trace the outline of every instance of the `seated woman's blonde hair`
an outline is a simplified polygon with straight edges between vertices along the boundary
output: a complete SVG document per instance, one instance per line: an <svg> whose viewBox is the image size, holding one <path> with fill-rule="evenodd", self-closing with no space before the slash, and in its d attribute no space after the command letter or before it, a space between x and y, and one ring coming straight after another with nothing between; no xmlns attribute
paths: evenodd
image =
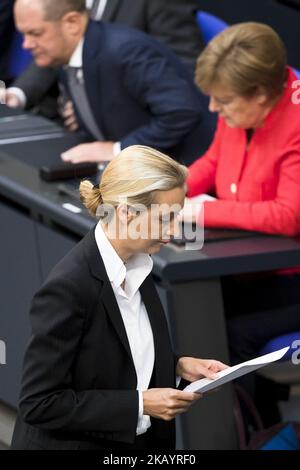
<svg viewBox="0 0 300 470"><path fill-rule="evenodd" d="M126 200L128 205L137 205L141 204L149 208L155 201L155 192L172 190L178 187L183 187L185 183L187 175L187 168L164 154L152 148L144 146L136 145L125 149L109 163L102 175L99 187L86 180L80 184L80 192L81 200L92 215L96 217L98 208L101 204L105 204L115 207Z"/></svg>
<svg viewBox="0 0 300 470"><path fill-rule="evenodd" d="M270 27L264 24L252 22L247 22L234 25L226 29L210 41L198 59L196 69L196 83L205 94L211 94L212 90L226 88L243 97L248 98L255 95L261 89L271 100L282 94L287 72L286 66L287 64L286 49L278 34Z"/></svg>

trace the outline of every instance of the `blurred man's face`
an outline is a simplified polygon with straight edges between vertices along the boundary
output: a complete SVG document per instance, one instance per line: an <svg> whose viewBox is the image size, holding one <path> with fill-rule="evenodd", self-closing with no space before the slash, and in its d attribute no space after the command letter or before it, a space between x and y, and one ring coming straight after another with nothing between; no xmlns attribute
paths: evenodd
<svg viewBox="0 0 300 470"><path fill-rule="evenodd" d="M22 1L16 3L15 8L15 20L17 28L24 36L23 48L31 52L37 65L42 67L53 66L57 66L67 64L74 49L74 36L65 17L57 21L46 21L44 18L44 12L38 0L34 0L26 2Z"/></svg>

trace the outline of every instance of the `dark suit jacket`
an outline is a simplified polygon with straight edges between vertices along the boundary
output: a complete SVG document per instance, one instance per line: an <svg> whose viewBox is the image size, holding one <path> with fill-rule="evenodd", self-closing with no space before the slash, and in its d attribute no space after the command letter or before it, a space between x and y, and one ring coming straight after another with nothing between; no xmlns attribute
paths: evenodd
<svg viewBox="0 0 300 470"><path fill-rule="evenodd" d="M83 67L85 86L93 114L106 140L115 142L120 140L122 148L137 144L146 145L168 153L173 157L188 163L196 158L203 149L203 145L209 145L208 133L202 115L202 96L194 84L186 69L173 53L152 38L139 31L118 25L91 21L86 32L83 53ZM80 128L88 132L74 103ZM67 81L63 68L61 74L62 80L67 88Z"/></svg>
<svg viewBox="0 0 300 470"><path fill-rule="evenodd" d="M31 310L32 336L25 355L18 419L15 428L12 449L109 449L112 444L133 443L135 438L138 415L137 377L123 321L109 280L95 240L94 229L53 269L46 282L34 297ZM175 387L175 358L172 351L168 330L162 307L151 276L148 276L142 285L140 291L148 313L153 332L155 349L154 383L156 387ZM152 419L156 438L170 448L174 448L174 423Z"/></svg>
<svg viewBox="0 0 300 470"><path fill-rule="evenodd" d="M11 43L15 30L14 26L13 15L13 0L1 0L0 5L0 79L5 81L9 79L9 62L9 58Z"/></svg>
<svg viewBox="0 0 300 470"><path fill-rule="evenodd" d="M102 19L105 22L109 22L120 23L143 31L152 35L166 44L192 69L194 69L196 59L203 48L203 42L195 18L195 11L198 7L197 0L108 0ZM27 107L31 107L38 104L43 97L47 94L49 89L54 85L57 79L57 72L51 68L43 69L33 64L25 71L13 85L22 89L25 93L27 97Z"/></svg>

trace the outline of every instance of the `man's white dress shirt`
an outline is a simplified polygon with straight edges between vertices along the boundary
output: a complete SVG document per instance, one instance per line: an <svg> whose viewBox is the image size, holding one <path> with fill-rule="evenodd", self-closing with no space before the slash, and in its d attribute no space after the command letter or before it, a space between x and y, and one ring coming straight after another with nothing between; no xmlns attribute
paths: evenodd
<svg viewBox="0 0 300 470"><path fill-rule="evenodd" d="M17 87L9 87L8 90L9 91L13 94L19 99L21 107L24 109L26 107L27 99L25 94L23 90ZM95 15L94 15L93 19L99 21L102 17L108 0L100 0L98 8ZM95 0L86 0L86 9L91 10L93 6Z"/></svg>

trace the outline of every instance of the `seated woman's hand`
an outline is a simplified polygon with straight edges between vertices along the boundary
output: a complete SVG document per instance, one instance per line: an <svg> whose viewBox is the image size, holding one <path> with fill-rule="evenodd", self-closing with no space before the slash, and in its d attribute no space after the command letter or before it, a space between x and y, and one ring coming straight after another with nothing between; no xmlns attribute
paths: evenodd
<svg viewBox="0 0 300 470"><path fill-rule="evenodd" d="M167 421L171 421L173 419L179 414L186 412L191 406L193 404L203 396L200 393L186 392L170 388L155 388L144 391L143 395L144 415L148 415L157 418Z"/></svg>
<svg viewBox="0 0 300 470"><path fill-rule="evenodd" d="M203 209L203 202L211 202L217 199L207 194L202 194L191 198L186 197L183 209L179 212L179 220L183 222L192 223L196 223L199 219L200 214Z"/></svg>
<svg viewBox="0 0 300 470"><path fill-rule="evenodd" d="M227 365L219 361L213 360L209 360L187 357L181 357L177 363L176 371L176 375L190 382L193 382L202 378L206 378L213 379L217 378L217 373L227 368Z"/></svg>

